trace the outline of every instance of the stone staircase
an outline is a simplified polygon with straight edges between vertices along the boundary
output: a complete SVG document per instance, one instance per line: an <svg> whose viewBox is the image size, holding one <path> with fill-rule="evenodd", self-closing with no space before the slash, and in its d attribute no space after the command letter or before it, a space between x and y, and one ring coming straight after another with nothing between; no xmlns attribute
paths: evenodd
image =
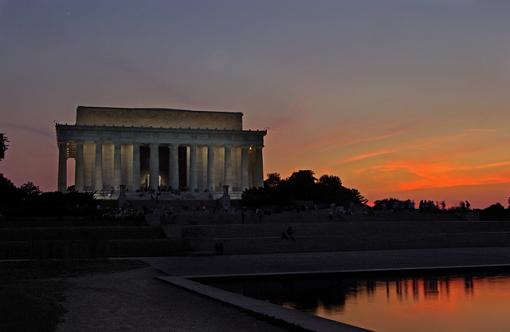
<svg viewBox="0 0 510 332"><path fill-rule="evenodd" d="M510 222L432 221L414 221L412 222L350 222L316 223L251 224L167 226L166 232L182 238L186 242L192 253L200 254L217 252L220 246L222 252L226 254L237 254L327 251L393 249L421 248L461 247L500 246L510 246ZM288 227L292 228L292 238L282 239L282 233L286 232Z"/></svg>

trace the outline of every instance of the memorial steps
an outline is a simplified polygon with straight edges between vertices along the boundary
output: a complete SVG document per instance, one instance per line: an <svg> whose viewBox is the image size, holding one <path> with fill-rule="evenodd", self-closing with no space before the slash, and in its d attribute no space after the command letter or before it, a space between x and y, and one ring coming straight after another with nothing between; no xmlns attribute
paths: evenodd
<svg viewBox="0 0 510 332"><path fill-rule="evenodd" d="M346 222L259 224L164 226L168 228L175 228L170 232L175 236L180 233L181 237L194 254L217 253L232 254L278 253L283 252L305 252L362 250L435 248L499 246L510 246L510 222L485 222L459 221L439 222L435 221L423 222L410 221L406 222ZM291 226L291 235L287 234ZM167 234L171 233L166 229Z"/></svg>
<svg viewBox="0 0 510 332"><path fill-rule="evenodd" d="M23 217L9 219L0 226L0 259L79 258L128 257L213 254L242 254L333 251L397 249L464 247L505 247L510 245L510 221L471 221L437 220L431 215L429 220L361 221L338 220L332 222L310 219L306 222L301 222L302 218L288 219L289 215L301 216L297 213L266 216L259 220L248 213L245 217L246 224L234 223L238 216L218 224L210 224L222 218L220 213L195 213L195 220L189 215L179 215L175 223L165 224L161 227L151 227L141 218L130 219L94 217ZM208 216L210 223L206 225L197 223Z"/></svg>

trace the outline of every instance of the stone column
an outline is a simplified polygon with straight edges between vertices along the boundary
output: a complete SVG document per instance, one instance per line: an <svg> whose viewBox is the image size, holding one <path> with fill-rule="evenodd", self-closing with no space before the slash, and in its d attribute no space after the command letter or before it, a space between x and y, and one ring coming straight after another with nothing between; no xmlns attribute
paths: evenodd
<svg viewBox="0 0 510 332"><path fill-rule="evenodd" d="M176 144L171 144L169 147L169 173L170 180L169 178L170 187L175 190L179 190L179 172L178 151L178 145Z"/></svg>
<svg viewBox="0 0 510 332"><path fill-rule="evenodd" d="M75 169L75 190L80 192L84 190L84 159L83 142L76 142L76 148Z"/></svg>
<svg viewBox="0 0 510 332"><path fill-rule="evenodd" d="M256 155L255 156L256 163L255 172L255 177L256 181L255 186L259 187L263 187L264 185L264 181L263 160L263 152L262 147L257 147L255 151Z"/></svg>
<svg viewBox="0 0 510 332"><path fill-rule="evenodd" d="M151 144L150 145L150 175L149 188L155 190L157 190L159 183L159 144L153 144L155 143Z"/></svg>
<svg viewBox="0 0 510 332"><path fill-rule="evenodd" d="M193 192L197 189L197 146L195 145L190 145L190 175L190 179L189 190Z"/></svg>
<svg viewBox="0 0 510 332"><path fill-rule="evenodd" d="M132 176L131 174L132 191L136 191L140 189L140 145L136 143L135 143L131 145L133 149L132 160Z"/></svg>
<svg viewBox="0 0 510 332"><path fill-rule="evenodd" d="M95 158L94 179L94 187L96 191L101 191L103 188L103 177L102 156L102 142L96 142L95 147Z"/></svg>
<svg viewBox="0 0 510 332"><path fill-rule="evenodd" d="M214 147L215 146L209 145L207 149L207 188L210 192L214 192L215 188L215 178L214 173L215 169L214 165L215 159Z"/></svg>
<svg viewBox="0 0 510 332"><path fill-rule="evenodd" d="M231 146L227 145L225 145L224 150L224 169L223 167L224 172L223 177L223 184L229 186L229 190L233 189L232 188L231 173L232 165L232 161Z"/></svg>
<svg viewBox="0 0 510 332"><path fill-rule="evenodd" d="M248 147L242 146L241 149L241 190L243 191L247 188L249 187L249 173L248 169L249 159L249 152Z"/></svg>
<svg viewBox="0 0 510 332"><path fill-rule="evenodd" d="M67 191L67 143L63 142L59 142L58 145L59 152L58 171L58 191L63 192Z"/></svg>
<svg viewBox="0 0 510 332"><path fill-rule="evenodd" d="M115 142L114 147L114 189L116 190L120 189L121 181L121 144Z"/></svg>

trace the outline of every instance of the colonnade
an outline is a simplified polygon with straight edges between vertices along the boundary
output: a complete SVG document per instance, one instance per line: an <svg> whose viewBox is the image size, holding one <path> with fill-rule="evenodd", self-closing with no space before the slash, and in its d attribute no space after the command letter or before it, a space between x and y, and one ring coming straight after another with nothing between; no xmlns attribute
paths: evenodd
<svg viewBox="0 0 510 332"><path fill-rule="evenodd" d="M206 190L213 192L222 190L222 186L227 185L233 190L241 191L247 188L263 186L263 155L261 146L192 144L160 144L156 143L144 144L136 143L128 144L113 142L100 142L73 141L58 143L59 152L58 173L58 191L67 191L67 159L74 156L75 160L75 190L80 191L118 190L123 186L132 191L140 190L143 186L144 180L148 179L147 188L155 190L162 184L174 189L185 187L188 191L202 191ZM142 176L142 146L149 150L148 176ZM160 167L160 148L168 149L168 168L162 171ZM186 147L185 163L179 155L179 147ZM186 174L185 186L179 178ZM161 174L165 174L165 183L161 182ZM182 167L186 167L184 174Z"/></svg>

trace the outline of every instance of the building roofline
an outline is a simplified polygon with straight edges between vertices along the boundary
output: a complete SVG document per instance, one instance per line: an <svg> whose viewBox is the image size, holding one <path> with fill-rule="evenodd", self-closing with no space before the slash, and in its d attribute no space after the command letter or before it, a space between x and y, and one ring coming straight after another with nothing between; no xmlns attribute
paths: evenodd
<svg viewBox="0 0 510 332"><path fill-rule="evenodd" d="M118 130L125 129L150 131L159 130L182 131L205 132L215 132L238 133L248 132L255 133L262 133L265 135L267 134L267 130L236 129L216 128L203 128L181 127L156 127L148 126L150 127L127 126L121 126L99 125L79 125L63 123L54 123L57 130L60 128L90 129Z"/></svg>
<svg viewBox="0 0 510 332"><path fill-rule="evenodd" d="M96 106L92 106L78 105L76 109L77 111L81 109L90 109L113 110L131 110L154 111L178 111L182 112L203 113L210 113L231 114L235 114L243 116L242 112L215 111L193 110L184 109L164 108L143 108L139 107L135 108L129 107L114 107Z"/></svg>

